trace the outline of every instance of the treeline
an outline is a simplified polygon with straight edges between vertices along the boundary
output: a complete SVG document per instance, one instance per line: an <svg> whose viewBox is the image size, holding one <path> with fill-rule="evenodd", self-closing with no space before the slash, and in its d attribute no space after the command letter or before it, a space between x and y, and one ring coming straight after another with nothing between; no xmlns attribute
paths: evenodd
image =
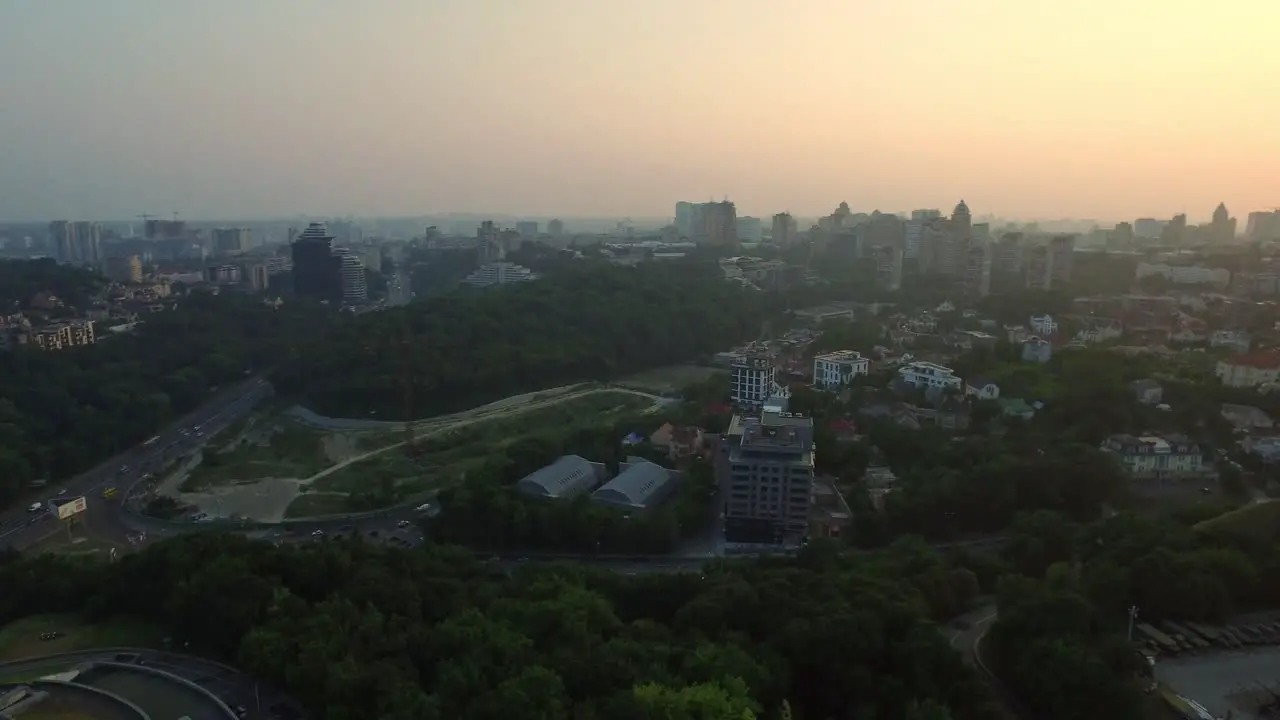
<svg viewBox="0 0 1280 720"><path fill-rule="evenodd" d="M21 348L0 354L0 508L8 504L33 480L48 479L53 482L90 468L114 454L147 439L168 422L189 411L209 397L215 387L239 381L286 358L313 333L320 332L334 315L317 306L290 303L274 309L242 296L215 296L199 294L183 299L176 310L152 314L132 332L102 338L97 344L51 352Z"/></svg>
<svg viewBox="0 0 1280 720"><path fill-rule="evenodd" d="M418 417L466 409L514 394L589 380L604 380L635 371L712 354L758 334L761 325L757 299L738 286L722 281L714 264L654 263L625 268L595 262L572 266L539 281L477 292L455 292L344 325L303 353L300 361L278 374L279 387L303 398L313 410L334 416L399 418L408 412Z"/></svg>
<svg viewBox="0 0 1280 720"><path fill-rule="evenodd" d="M68 557L10 558L0 569L0 623L33 613L78 612L93 620L125 615L162 624L176 641L238 663L246 671L289 692L321 719L474 720L716 720L857 718L861 720L983 720L994 717L985 691L928 615L937 577L963 572L916 545L850 557L817 547L793 561L720 563L698 574L619 575L578 566L530 567L513 574L494 572L460 549L429 545L413 551L386 550L352 540L277 547L232 536L200 534L160 543L112 564Z"/></svg>
<svg viewBox="0 0 1280 720"><path fill-rule="evenodd" d="M70 306L85 307L91 295L106 286L106 279L92 270L59 264L51 258L33 260L0 259L0 313L12 313L28 306L35 296L43 292L55 296Z"/></svg>
<svg viewBox="0 0 1280 720"><path fill-rule="evenodd" d="M1088 524L1077 524L1058 514L1043 512L1018 517L1003 555L1012 573L1001 579L998 592L999 618L989 634L987 647L1003 681L1039 715L1067 720L1100 717L1144 717L1145 662L1125 639L1130 609L1137 607L1139 622L1182 621L1222 622L1237 613L1280 605L1280 530L1262 525L1259 532L1242 533L1249 522L1238 513L1268 513L1272 509L1259 506L1192 527L1191 519L1141 517L1125 514Z"/></svg>

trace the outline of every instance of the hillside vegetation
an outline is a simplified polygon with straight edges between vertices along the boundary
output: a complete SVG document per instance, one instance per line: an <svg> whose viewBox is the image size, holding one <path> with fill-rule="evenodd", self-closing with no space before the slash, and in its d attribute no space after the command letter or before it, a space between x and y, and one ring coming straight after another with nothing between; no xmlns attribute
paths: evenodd
<svg viewBox="0 0 1280 720"><path fill-rule="evenodd" d="M422 417L466 409L507 396L585 380L602 380L719 351L759 333L761 317L757 299L739 287L723 281L713 264L676 263L621 267L587 261L539 281L481 291L460 291L337 326L276 378L280 390L300 396L311 409L334 416L398 419L406 413Z"/></svg>

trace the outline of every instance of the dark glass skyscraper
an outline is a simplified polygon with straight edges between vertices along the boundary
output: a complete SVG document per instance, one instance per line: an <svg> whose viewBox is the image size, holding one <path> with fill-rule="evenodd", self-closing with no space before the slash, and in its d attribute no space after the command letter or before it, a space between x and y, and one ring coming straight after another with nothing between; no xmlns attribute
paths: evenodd
<svg viewBox="0 0 1280 720"><path fill-rule="evenodd" d="M311 223L295 240L290 248L293 266L294 292L296 296L339 303L342 299L341 258L332 253L333 237L329 235L324 223Z"/></svg>

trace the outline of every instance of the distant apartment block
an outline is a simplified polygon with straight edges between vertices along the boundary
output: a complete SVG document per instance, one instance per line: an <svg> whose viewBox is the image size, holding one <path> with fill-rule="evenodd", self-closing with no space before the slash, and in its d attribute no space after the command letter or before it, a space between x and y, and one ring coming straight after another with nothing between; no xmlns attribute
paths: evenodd
<svg viewBox="0 0 1280 720"><path fill-rule="evenodd" d="M927 390L933 388L945 390L961 390L962 386L961 378L955 375L953 370L947 367L928 362L911 362L899 369L899 378L904 384L917 388Z"/></svg>
<svg viewBox="0 0 1280 720"><path fill-rule="evenodd" d="M1215 374L1227 387L1253 387L1276 382L1280 375L1280 353L1268 352L1241 355L1219 361L1215 368Z"/></svg>
<svg viewBox="0 0 1280 720"><path fill-rule="evenodd" d="M728 542L781 544L797 542L808 535L814 480L814 461L813 424L810 418L779 412L763 412L759 418L735 416L717 448L716 472L724 501L724 536Z"/></svg>
<svg viewBox="0 0 1280 720"><path fill-rule="evenodd" d="M848 385L856 376L869 374L869 359L862 357L859 352L850 350L843 350L835 352L819 355L814 358L813 375L813 383L815 387L826 390L834 390Z"/></svg>
<svg viewBox="0 0 1280 720"><path fill-rule="evenodd" d="M34 330L31 334L31 341L34 346L46 350L60 350L77 346L92 345L96 340L93 320L72 320L70 321L54 323Z"/></svg>
<svg viewBox="0 0 1280 720"><path fill-rule="evenodd" d="M1138 436L1119 434L1108 437L1104 442L1101 449L1117 458L1124 470L1132 477L1142 479L1173 480L1200 477L1212 474L1212 467L1206 467L1201 448L1191 440L1182 435L1148 435Z"/></svg>
<svg viewBox="0 0 1280 720"><path fill-rule="evenodd" d="M212 243L216 252L223 254L237 254L246 252L251 249L251 230L246 228L218 227L212 230Z"/></svg>
<svg viewBox="0 0 1280 720"><path fill-rule="evenodd" d="M138 254L133 254L123 257L109 257L104 262L104 274L113 281L123 283L141 283L143 277L142 264Z"/></svg>
<svg viewBox="0 0 1280 720"><path fill-rule="evenodd" d="M750 355L734 360L730 368L731 378L731 392L730 399L735 403L746 406L759 407L768 399L781 392L781 388L777 382L777 369L772 360L764 355Z"/></svg>
<svg viewBox="0 0 1280 720"><path fill-rule="evenodd" d="M467 285L479 288L521 282L533 281L540 277L530 269L514 263L500 261L483 265L466 277L462 282Z"/></svg>

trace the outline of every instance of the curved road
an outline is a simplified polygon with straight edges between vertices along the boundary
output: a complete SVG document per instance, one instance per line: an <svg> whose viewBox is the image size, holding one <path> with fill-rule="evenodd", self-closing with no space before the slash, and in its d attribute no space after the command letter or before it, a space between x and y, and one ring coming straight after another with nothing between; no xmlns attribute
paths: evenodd
<svg viewBox="0 0 1280 720"><path fill-rule="evenodd" d="M238 669L199 657L150 649L134 648L100 648L58 654L9 662L0 663L0 677L27 677L36 673L60 671L68 666L94 662L121 662L140 664L168 672L198 685L219 698L231 708L244 707L246 720L267 720L277 715L272 709L285 705L301 717L301 708L291 699L277 691L261 684Z"/></svg>

